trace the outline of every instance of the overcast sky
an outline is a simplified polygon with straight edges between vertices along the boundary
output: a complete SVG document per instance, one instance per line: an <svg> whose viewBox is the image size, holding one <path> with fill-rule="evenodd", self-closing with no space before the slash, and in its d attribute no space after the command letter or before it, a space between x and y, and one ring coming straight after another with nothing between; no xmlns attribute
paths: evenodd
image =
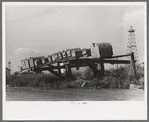
<svg viewBox="0 0 149 122"><path fill-rule="evenodd" d="M136 32L135 32L138 51L140 63L144 61L144 53L145 15L145 10L143 5L117 5L113 6L109 5L95 5L90 6L84 5L85 6L69 5L65 6L63 5L59 6L53 5L25 5L6 5L5 14L5 21L6 26L5 30L6 34L6 62L11 61L12 65L12 72L19 70L17 66L21 66L21 59L37 56L46 56L53 53L70 48L74 48L78 47L83 48L89 48L94 41L98 43L103 42L107 42L111 43L113 47L114 55L125 54L127 53L128 34L127 30L132 26L135 28Z"/></svg>

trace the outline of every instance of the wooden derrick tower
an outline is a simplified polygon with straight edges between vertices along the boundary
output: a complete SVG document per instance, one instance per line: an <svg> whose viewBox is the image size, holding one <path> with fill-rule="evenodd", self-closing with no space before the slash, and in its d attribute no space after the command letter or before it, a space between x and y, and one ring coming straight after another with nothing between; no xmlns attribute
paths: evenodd
<svg viewBox="0 0 149 122"><path fill-rule="evenodd" d="M136 62L137 65L139 62L138 54L136 41L135 36L135 31L131 25L130 28L128 31L129 32L128 39L127 50L127 54L130 54L132 51L134 54L134 59Z"/></svg>
<svg viewBox="0 0 149 122"><path fill-rule="evenodd" d="M129 69L129 74L132 75L134 74L134 78L136 75L136 67L138 63L139 65L139 61L137 47L135 36L135 31L131 25L130 28L128 31L129 33L128 38L127 53L128 54L132 53L131 54L133 53L133 55L130 60L131 60L130 71ZM133 61L133 60L135 60L134 64Z"/></svg>

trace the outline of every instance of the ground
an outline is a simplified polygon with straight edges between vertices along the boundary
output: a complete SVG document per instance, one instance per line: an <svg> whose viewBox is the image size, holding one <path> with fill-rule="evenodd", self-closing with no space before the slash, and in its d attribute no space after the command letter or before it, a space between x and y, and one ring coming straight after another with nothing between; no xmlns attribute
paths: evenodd
<svg viewBox="0 0 149 122"><path fill-rule="evenodd" d="M23 87L7 87L6 90L6 101L143 101L144 99L144 90L136 88L132 86L131 85L130 89L79 89L73 88L57 90L47 90L43 88Z"/></svg>

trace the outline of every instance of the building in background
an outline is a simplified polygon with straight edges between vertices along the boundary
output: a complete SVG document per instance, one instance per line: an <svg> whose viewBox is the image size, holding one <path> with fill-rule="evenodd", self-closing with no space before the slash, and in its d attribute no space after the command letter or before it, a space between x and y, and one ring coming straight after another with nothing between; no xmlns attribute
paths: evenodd
<svg viewBox="0 0 149 122"><path fill-rule="evenodd" d="M10 69L6 67L6 76L11 75L11 70Z"/></svg>
<svg viewBox="0 0 149 122"><path fill-rule="evenodd" d="M8 65L8 69L6 66L6 76L11 75L11 62L9 60Z"/></svg>

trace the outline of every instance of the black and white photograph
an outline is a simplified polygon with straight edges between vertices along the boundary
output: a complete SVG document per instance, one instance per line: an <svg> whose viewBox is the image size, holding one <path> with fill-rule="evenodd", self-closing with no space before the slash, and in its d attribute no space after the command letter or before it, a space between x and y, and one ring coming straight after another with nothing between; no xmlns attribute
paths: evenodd
<svg viewBox="0 0 149 122"><path fill-rule="evenodd" d="M3 119L6 120L147 120L147 11L147 2L73 2L2 2L2 23L3 71L2 90L3 88Z"/></svg>

